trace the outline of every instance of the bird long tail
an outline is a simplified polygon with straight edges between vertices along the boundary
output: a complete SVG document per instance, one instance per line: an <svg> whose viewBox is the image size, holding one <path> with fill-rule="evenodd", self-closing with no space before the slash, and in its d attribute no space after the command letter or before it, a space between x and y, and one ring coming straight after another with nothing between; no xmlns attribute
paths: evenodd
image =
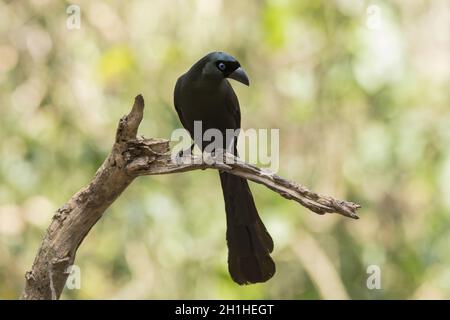
<svg viewBox="0 0 450 320"><path fill-rule="evenodd" d="M221 172L220 177L225 203L227 226L227 243L229 252L228 257L228 265L230 274L233 280L240 285L245 284L261 282L265 282L273 276L275 272L275 265L270 255L273 250L274 245L271 237L260 218L255 205L254 200L248 185L247 180L231 174Z"/></svg>

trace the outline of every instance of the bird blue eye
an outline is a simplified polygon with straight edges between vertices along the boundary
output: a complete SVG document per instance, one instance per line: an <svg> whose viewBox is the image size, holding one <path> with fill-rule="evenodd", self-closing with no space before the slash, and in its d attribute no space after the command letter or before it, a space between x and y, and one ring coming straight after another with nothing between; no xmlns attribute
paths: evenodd
<svg viewBox="0 0 450 320"><path fill-rule="evenodd" d="M226 69L226 65L222 62L218 64L218 68L222 71L224 71Z"/></svg>

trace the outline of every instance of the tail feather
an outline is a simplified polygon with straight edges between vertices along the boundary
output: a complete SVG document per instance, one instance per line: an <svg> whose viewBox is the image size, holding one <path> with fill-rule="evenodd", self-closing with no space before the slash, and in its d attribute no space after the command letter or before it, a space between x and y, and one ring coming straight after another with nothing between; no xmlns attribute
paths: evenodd
<svg viewBox="0 0 450 320"><path fill-rule="evenodd" d="M224 196L227 222L227 243L229 252L228 259L228 263L229 271L233 280L239 284L246 284L251 283L264 282L271 278L275 272L275 265L270 255L273 250L274 245L271 237L260 218L258 213L250 190L247 181L237 176L221 172L220 177Z"/></svg>

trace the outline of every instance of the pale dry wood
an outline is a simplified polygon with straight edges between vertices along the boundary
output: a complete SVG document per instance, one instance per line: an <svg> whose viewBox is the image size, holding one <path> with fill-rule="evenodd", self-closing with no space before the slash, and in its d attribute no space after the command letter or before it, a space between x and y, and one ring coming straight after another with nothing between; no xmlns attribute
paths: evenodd
<svg viewBox="0 0 450 320"><path fill-rule="evenodd" d="M136 137L143 116L144 102L142 95L137 95L131 112L120 120L116 134L115 143L110 154L96 173L92 181L78 192L56 212L40 246L31 270L25 274L26 281L22 299L59 299L68 276L67 268L74 262L77 249L87 234L107 209L131 182L138 176L166 174L196 170L211 169L222 170L264 185L287 199L294 200L317 214L336 213L352 218L357 219L356 211L360 206L351 202L340 200L318 194L298 184L287 180L242 161L231 154L218 151L214 154L196 155L172 158L168 140L152 138L148 139Z"/></svg>

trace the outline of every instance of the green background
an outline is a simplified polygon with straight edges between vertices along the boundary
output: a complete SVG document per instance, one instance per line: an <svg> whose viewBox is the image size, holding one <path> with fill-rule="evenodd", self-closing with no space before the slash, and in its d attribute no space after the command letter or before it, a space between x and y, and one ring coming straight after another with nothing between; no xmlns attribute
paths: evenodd
<svg viewBox="0 0 450 320"><path fill-rule="evenodd" d="M138 178L105 214L80 247L76 261L81 271L81 290L65 290L62 299L123 298L299 299L450 298L450 25L448 1L369 1L351 0L317 1L277 0L263 1L217 0L177 1L76 1L81 9L81 29L71 30L66 27L68 1L0 1L0 299L17 299L23 288L25 271L29 269L54 211L89 181L112 147L117 120L130 109L135 94L143 93L147 108L139 133L149 137L168 137L180 125L171 101L175 80L205 53L221 49L237 57L253 83L249 88L233 82L241 104L243 128L280 128L280 175L299 182L316 191L362 204L358 222L338 215L319 216L259 185L251 184L259 212L274 239L277 273L268 283L239 287L229 278L226 261L225 214L218 176L215 171L200 171L166 176ZM381 271L381 290L369 290L366 285L368 266L377 264Z"/></svg>

